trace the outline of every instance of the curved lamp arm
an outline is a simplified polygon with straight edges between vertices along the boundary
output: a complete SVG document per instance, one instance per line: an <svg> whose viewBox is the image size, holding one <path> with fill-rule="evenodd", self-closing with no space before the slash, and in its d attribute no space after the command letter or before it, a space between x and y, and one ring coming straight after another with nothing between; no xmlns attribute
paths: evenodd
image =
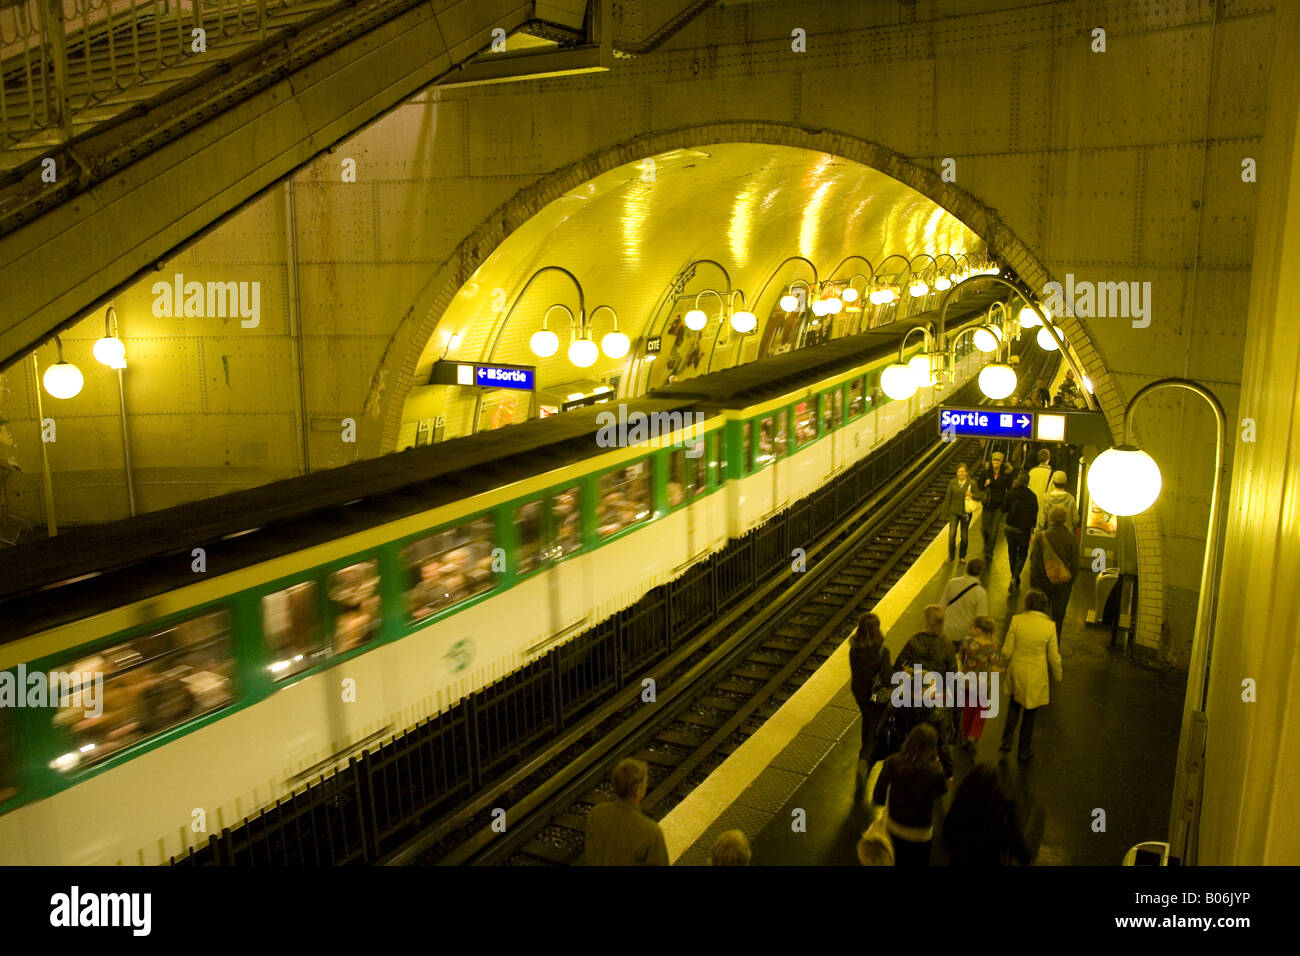
<svg viewBox="0 0 1300 956"><path fill-rule="evenodd" d="M1036 304L1032 293L1022 282L1010 280L1001 275L979 274L956 283L943 293L944 297L939 311L936 336L940 350L944 348L946 313L957 290L968 283L978 281L987 281L1002 285L1020 296L1031 310L1038 316L1044 327L1049 329L1067 363L1074 373L1081 387L1084 377L1082 370L1075 359L1066 347L1063 339ZM1095 397L1087 388L1082 388L1086 403L1090 410L1099 410Z"/></svg>
<svg viewBox="0 0 1300 956"><path fill-rule="evenodd" d="M593 309L588 315L587 328L589 329L594 326L594 321L597 314L603 310L609 311L613 317L614 325L614 331L618 331L618 317L616 311L609 305L603 304Z"/></svg>
<svg viewBox="0 0 1300 956"><path fill-rule="evenodd" d="M868 273L874 275L876 269L869 260L862 256L854 254L846 257L833 269L828 273L826 281L830 281L846 263L854 259L859 260L867 265Z"/></svg>

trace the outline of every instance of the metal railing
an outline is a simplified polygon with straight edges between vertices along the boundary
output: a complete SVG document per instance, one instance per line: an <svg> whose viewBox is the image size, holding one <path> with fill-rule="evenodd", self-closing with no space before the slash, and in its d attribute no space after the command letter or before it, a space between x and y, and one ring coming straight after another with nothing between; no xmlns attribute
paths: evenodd
<svg viewBox="0 0 1300 956"><path fill-rule="evenodd" d="M22 144L42 145L71 139L78 114L116 100L125 108L140 97L132 92L165 71L189 61L207 64L215 61L203 58L219 40L236 36L265 40L268 21L280 11L291 6L321 5L310 0L0 0L0 149ZM107 110L99 109L92 120L102 120Z"/></svg>

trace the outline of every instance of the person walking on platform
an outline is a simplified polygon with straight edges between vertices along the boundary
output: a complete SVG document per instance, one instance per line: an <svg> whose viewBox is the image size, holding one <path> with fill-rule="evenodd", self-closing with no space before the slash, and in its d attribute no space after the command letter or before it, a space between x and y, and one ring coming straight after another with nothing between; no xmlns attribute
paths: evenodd
<svg viewBox="0 0 1300 956"><path fill-rule="evenodd" d="M938 737L932 725L923 722L912 729L899 752L885 760L873 791L873 802L884 807L888 817L888 828L893 846L896 866L928 866L933 836L935 801L946 793L952 775L941 766L937 753Z"/></svg>
<svg viewBox="0 0 1300 956"><path fill-rule="evenodd" d="M946 684L945 675L956 672L956 656L954 647L944 634L945 609L938 605L929 605L924 610L925 630L914 634L900 653L894 669L896 674L905 671L910 686L914 668L921 668L923 682L926 674L935 674L941 685L940 693ZM911 700L910 706L893 708L887 716L894 721L893 741L887 736L880 741L885 747L877 746L876 759L885 759L916 726L926 722L936 730L939 759L947 776L951 777L954 768L948 741L954 730L952 717L947 708L942 706L926 706L923 700Z"/></svg>
<svg viewBox="0 0 1300 956"><path fill-rule="evenodd" d="M1022 471L1017 474L1013 485L1004 502L1005 521L1004 532L1008 548L1008 556L1011 575L1009 591L1014 593L1020 589L1020 578L1028 553L1031 537L1036 526L1040 504L1038 497L1029 486L1030 477L1028 471Z"/></svg>
<svg viewBox="0 0 1300 956"><path fill-rule="evenodd" d="M992 867L1014 865L1030 865L1035 855L1022 824L1021 813L998 768L990 763L979 763L968 773L956 790L952 803L944 819L942 842L953 866Z"/></svg>
<svg viewBox="0 0 1300 956"><path fill-rule="evenodd" d="M891 688L890 653L886 647L879 617L875 613L863 613L849 640L850 688L861 714L861 741L856 779L855 798L860 798L865 789L878 732L888 709Z"/></svg>
<svg viewBox="0 0 1300 956"><path fill-rule="evenodd" d="M1051 453L1049 449L1043 448L1038 451L1038 464L1033 468L1029 470L1029 478L1028 487L1036 494L1039 505L1039 509L1035 518L1034 527L1039 527L1043 513L1042 505L1051 481L1052 472L1051 463Z"/></svg>
<svg viewBox="0 0 1300 956"><path fill-rule="evenodd" d="M1030 550L1030 582L1032 587L1044 592L1050 601L1051 616L1055 623L1058 640L1062 634L1064 620L1078 564L1078 543L1074 533L1065 526L1066 514L1064 507L1057 505L1049 511L1046 529L1035 534Z"/></svg>
<svg viewBox="0 0 1300 956"><path fill-rule="evenodd" d="M1078 510L1075 497L1066 489L1067 475L1065 471L1059 470L1053 473L1051 487L1043 497L1043 506L1039 526L1040 530L1046 526L1048 512L1054 507L1059 506L1065 509L1065 525L1073 535L1078 526Z"/></svg>
<svg viewBox="0 0 1300 956"><path fill-rule="evenodd" d="M585 854L586 864L596 866L668 866L669 862L664 836L658 824L639 810L647 790L648 768L644 762L629 758L621 761L615 768L611 777L616 799L598 804L586 815Z"/></svg>
<svg viewBox="0 0 1300 956"><path fill-rule="evenodd" d="M948 545L948 561L951 562L958 557L957 538L960 531L959 558L964 561L966 557L971 513L974 509L973 484L968 476L965 464L958 466L955 477L949 481L941 508L941 512L948 521L949 530Z"/></svg>
<svg viewBox="0 0 1300 956"><path fill-rule="evenodd" d="M1000 672L1002 668L1001 653L995 637L995 624L991 617L981 616L973 620L970 633L962 643L958 653L958 668L961 673L972 676L975 684L967 683L968 693L983 681L985 685L995 690L991 675ZM980 707L968 699L962 711L961 741L968 750L973 752L981 735L985 718Z"/></svg>
<svg viewBox="0 0 1300 956"><path fill-rule="evenodd" d="M1032 742L1033 729L1038 710L1050 702L1050 675L1058 681L1062 680L1062 664L1056 633L1051 618L1047 616L1048 598L1041 590L1031 589L1025 596L1025 611L1012 618L1002 650L1010 699L1010 704L1000 746L1001 752L1010 752L1015 741L1017 727L1023 711L1024 718L1019 741L1019 760L1026 761L1033 757Z"/></svg>
<svg viewBox="0 0 1300 956"><path fill-rule="evenodd" d="M980 527L982 538L985 564L991 564L1004 515L1004 502L1013 480L1013 469L1005 463L1005 455L1000 452L994 452L989 465L982 469L976 481L978 495L982 503L982 511Z"/></svg>
<svg viewBox="0 0 1300 956"><path fill-rule="evenodd" d="M977 557L966 562L965 573L950 580L946 586L941 599L944 610L944 634L954 646L954 653L970 632L971 626L975 619L988 614L987 591L979 580L985 569L985 562Z"/></svg>

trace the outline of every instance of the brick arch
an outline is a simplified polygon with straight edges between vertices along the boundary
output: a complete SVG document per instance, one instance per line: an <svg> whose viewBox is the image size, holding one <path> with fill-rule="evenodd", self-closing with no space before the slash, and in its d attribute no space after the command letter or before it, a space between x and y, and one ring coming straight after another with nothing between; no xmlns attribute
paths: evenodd
<svg viewBox="0 0 1300 956"><path fill-rule="evenodd" d="M1054 278L1019 237L1003 223L996 211L953 183L944 182L937 172L879 144L845 132L773 122L723 122L686 126L645 133L593 152L519 190L474 229L428 279L391 338L370 382L365 411L382 422L377 447L369 448L370 454L386 454L395 448L406 398L414 384L414 373L421 354L454 296L491 254L510 234L556 199L608 171L672 149L701 148L720 143L749 143L807 149L853 161L891 176L946 210L986 242L991 252L1013 268L1030 288L1039 289ZM1144 643L1159 644L1164 615L1164 581L1159 518L1151 511L1136 517L1139 569L1143 585L1136 630ZM1113 435L1122 435L1126 399L1111 376L1104 356L1094 341L1085 320L1067 315L1057 320L1093 381L1095 396Z"/></svg>

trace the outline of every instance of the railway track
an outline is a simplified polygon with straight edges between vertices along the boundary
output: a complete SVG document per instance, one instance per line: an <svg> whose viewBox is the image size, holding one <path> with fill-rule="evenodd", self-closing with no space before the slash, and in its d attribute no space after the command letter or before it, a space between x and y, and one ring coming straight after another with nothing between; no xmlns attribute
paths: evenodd
<svg viewBox="0 0 1300 956"><path fill-rule="evenodd" d="M596 714L586 731L555 750L500 797L492 814L495 825L484 826L481 814L456 829L414 841L386 862L431 865L569 865L580 859L586 813L599 801L611 798L608 776L615 761L632 754L649 764L650 778L643 810L658 819L680 802L769 718L837 648L851 630L858 614L874 605L906 572L943 520L937 513L946 483L958 463L977 460L980 448L976 442L943 443L905 470L846 521L808 549L807 570L771 581L697 640L657 668L654 701L626 695Z"/></svg>

